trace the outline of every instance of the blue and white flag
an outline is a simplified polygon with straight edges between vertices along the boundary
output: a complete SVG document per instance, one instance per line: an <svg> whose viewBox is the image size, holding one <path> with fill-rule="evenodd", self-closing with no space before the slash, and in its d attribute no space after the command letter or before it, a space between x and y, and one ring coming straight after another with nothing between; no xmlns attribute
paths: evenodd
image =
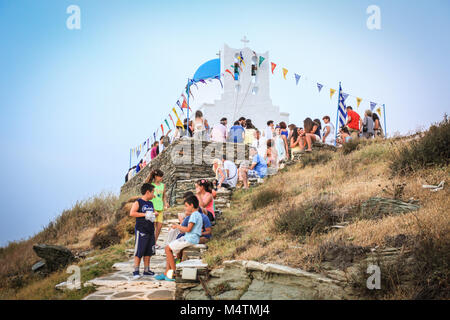
<svg viewBox="0 0 450 320"><path fill-rule="evenodd" d="M372 113L373 111L377 105L377 103L371 102L370 101L370 106Z"/></svg>
<svg viewBox="0 0 450 320"><path fill-rule="evenodd" d="M339 123L340 127L342 127L346 125L347 112L345 103L345 99L344 94L342 91L341 85L340 88L339 92L340 92L339 96L338 113Z"/></svg>
<svg viewBox="0 0 450 320"><path fill-rule="evenodd" d="M298 85L299 81L301 76L297 74L295 74L296 85Z"/></svg>
<svg viewBox="0 0 450 320"><path fill-rule="evenodd" d="M350 94L344 93L342 93L344 99L344 103L345 102L349 95Z"/></svg>

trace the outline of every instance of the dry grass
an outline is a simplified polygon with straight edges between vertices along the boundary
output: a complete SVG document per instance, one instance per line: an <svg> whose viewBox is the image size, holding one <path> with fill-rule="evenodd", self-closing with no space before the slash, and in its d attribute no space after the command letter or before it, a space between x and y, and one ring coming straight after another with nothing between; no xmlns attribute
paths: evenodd
<svg viewBox="0 0 450 320"><path fill-rule="evenodd" d="M309 270L318 267L308 257L317 255L320 247L328 243L340 243L344 246L360 248L381 247L388 245L387 239L403 234L415 238L426 225L430 237L437 241L450 241L450 216L448 212L450 205L448 187L441 191L434 193L422 188L422 184L437 184L443 180L448 180L450 172L449 167L429 168L420 170L407 176L393 176L389 168L388 156L391 150L398 144L404 144L404 140L390 141L378 141L360 144L357 149L346 155L341 152L334 153L328 162L311 167L305 167L300 163L271 178L270 182L249 191L238 191L234 196L231 210L224 212L225 221L232 221L216 233L207 254L207 261L214 265L228 259L239 259L278 263ZM390 185L404 185L402 192L403 199L413 198L420 202L421 207L418 211L396 215L389 215L369 220L359 218L351 220L348 226L343 229L336 229L326 233L312 231L302 238L282 232L274 232L276 217L286 212L293 206L301 206L318 197L325 195L333 200L338 210L343 210L374 197L389 197L386 191ZM267 194L270 190L283 195L274 202L268 202L257 210L253 210L252 199L258 198L258 193ZM400 288L393 297L403 297Z"/></svg>

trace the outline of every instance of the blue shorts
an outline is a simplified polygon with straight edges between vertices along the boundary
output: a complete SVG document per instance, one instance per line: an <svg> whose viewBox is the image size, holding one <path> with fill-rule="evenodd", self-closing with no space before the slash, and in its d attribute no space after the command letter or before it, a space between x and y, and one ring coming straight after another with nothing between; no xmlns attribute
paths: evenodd
<svg viewBox="0 0 450 320"><path fill-rule="evenodd" d="M143 233L137 230L135 232L135 248L134 255L139 258L141 258L144 256L150 256L155 255L155 237L154 233Z"/></svg>

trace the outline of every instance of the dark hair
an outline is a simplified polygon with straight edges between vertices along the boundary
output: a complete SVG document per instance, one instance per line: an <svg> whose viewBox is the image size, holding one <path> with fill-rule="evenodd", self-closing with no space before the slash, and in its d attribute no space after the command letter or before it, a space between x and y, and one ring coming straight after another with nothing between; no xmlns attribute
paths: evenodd
<svg viewBox="0 0 450 320"><path fill-rule="evenodd" d="M159 169L155 169L153 170L152 170L149 177L147 182L149 183L153 183L156 176L163 177L164 175L164 173Z"/></svg>
<svg viewBox="0 0 450 320"><path fill-rule="evenodd" d="M318 119L316 119L312 122L315 122L318 126L319 131L321 128L321 121Z"/></svg>
<svg viewBox="0 0 450 320"><path fill-rule="evenodd" d="M311 133L311 131L313 128L314 124L311 118L310 119L309 117L304 120L304 127L305 133Z"/></svg>
<svg viewBox="0 0 450 320"><path fill-rule="evenodd" d="M269 120L267 123L267 126L269 126L275 122L273 120Z"/></svg>
<svg viewBox="0 0 450 320"><path fill-rule="evenodd" d="M249 129L253 129L255 128L251 121L251 119L246 119L246 128Z"/></svg>
<svg viewBox="0 0 450 320"><path fill-rule="evenodd" d="M330 121L330 117L328 116L324 116L322 120L326 120L325 119L329 121Z"/></svg>
<svg viewBox="0 0 450 320"><path fill-rule="evenodd" d="M344 133L350 134L348 128L347 127L343 127L341 128Z"/></svg>
<svg viewBox="0 0 450 320"><path fill-rule="evenodd" d="M298 138L299 137L298 130L300 128L295 127L293 130L292 137L293 140L294 138L294 143Z"/></svg>
<svg viewBox="0 0 450 320"><path fill-rule="evenodd" d="M144 195L145 195L147 191L152 192L154 190L154 186L149 183L144 183L141 187L141 194Z"/></svg>
<svg viewBox="0 0 450 320"><path fill-rule="evenodd" d="M268 139L267 142L267 147L269 147L269 148L273 146L273 139Z"/></svg>
<svg viewBox="0 0 450 320"><path fill-rule="evenodd" d="M380 122L380 119L377 114L378 113L373 112L372 115L373 122L374 121L379 120Z"/></svg>
<svg viewBox="0 0 450 320"><path fill-rule="evenodd" d="M220 122L227 121L227 117L226 119L225 117L221 119Z"/></svg>
<svg viewBox="0 0 450 320"><path fill-rule="evenodd" d="M163 140L164 138L164 136L161 136L159 140Z"/></svg>
<svg viewBox="0 0 450 320"><path fill-rule="evenodd" d="M186 203L190 205L194 205L192 206L196 209L200 208L199 207L199 202L198 198L194 195L193 195L191 196L190 196L184 199L184 203Z"/></svg>
<svg viewBox="0 0 450 320"><path fill-rule="evenodd" d="M244 117L240 117L238 121L242 121L247 119Z"/></svg>
<svg viewBox="0 0 450 320"><path fill-rule="evenodd" d="M345 107L348 109L352 110L354 109L350 106Z"/></svg>
<svg viewBox="0 0 450 320"><path fill-rule="evenodd" d="M280 122L279 125L281 129L286 129L287 127L285 122Z"/></svg>
<svg viewBox="0 0 450 320"><path fill-rule="evenodd" d="M212 186L211 182L208 181L204 179L200 179L195 183L202 187L204 187L205 191L211 193L212 191Z"/></svg>
<svg viewBox="0 0 450 320"><path fill-rule="evenodd" d="M188 191L183 194L183 199L186 199L191 196L195 196L193 192L192 191Z"/></svg>
<svg viewBox="0 0 450 320"><path fill-rule="evenodd" d="M226 154L223 154L222 157L223 160L227 160Z"/></svg>
<svg viewBox="0 0 450 320"><path fill-rule="evenodd" d="M197 110L195 114L196 119L197 118L199 118L203 117L203 113L199 110Z"/></svg>
<svg viewBox="0 0 450 320"><path fill-rule="evenodd" d="M239 121L235 121L234 124L235 125L239 125Z"/></svg>

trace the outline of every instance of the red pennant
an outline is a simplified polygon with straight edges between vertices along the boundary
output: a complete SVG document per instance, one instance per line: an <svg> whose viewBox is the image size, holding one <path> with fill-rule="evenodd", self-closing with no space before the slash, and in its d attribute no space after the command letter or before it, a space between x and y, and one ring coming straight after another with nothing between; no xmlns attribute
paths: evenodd
<svg viewBox="0 0 450 320"><path fill-rule="evenodd" d="M228 69L226 69L226 72L229 73L232 77L234 80L234 76L232 72Z"/></svg>
<svg viewBox="0 0 450 320"><path fill-rule="evenodd" d="M275 63L271 62L271 66L272 74L273 74L275 69L277 65Z"/></svg>
<svg viewBox="0 0 450 320"><path fill-rule="evenodd" d="M164 131L163 124L161 124L161 126L163 137L164 135Z"/></svg>

